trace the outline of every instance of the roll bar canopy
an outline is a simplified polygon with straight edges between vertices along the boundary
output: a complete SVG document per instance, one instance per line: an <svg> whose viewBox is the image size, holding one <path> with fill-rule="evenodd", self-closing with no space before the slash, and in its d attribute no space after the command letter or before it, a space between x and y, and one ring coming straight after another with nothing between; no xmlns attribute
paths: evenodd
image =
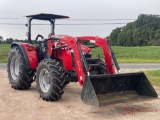
<svg viewBox="0 0 160 120"><path fill-rule="evenodd" d="M28 24L25 25L28 27L27 37L28 36L29 43L32 43L31 38L31 22L33 19L40 20L46 20L50 22L51 24L51 34L54 35L55 20L56 19L61 19L70 18L67 16L53 14L49 14L41 13L42 14L29 15L25 16L28 18Z"/></svg>

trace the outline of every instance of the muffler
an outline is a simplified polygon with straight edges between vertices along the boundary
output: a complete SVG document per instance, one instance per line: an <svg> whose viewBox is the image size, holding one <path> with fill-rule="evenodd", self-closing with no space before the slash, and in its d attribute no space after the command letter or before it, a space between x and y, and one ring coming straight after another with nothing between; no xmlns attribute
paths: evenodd
<svg viewBox="0 0 160 120"><path fill-rule="evenodd" d="M115 74L108 74L94 75L86 76L82 91L81 98L84 103L94 106L102 106L115 104L120 103L124 103L132 101L134 102L140 100L149 100L158 97L157 93L156 92L143 72L137 72L139 73L135 73Z"/></svg>

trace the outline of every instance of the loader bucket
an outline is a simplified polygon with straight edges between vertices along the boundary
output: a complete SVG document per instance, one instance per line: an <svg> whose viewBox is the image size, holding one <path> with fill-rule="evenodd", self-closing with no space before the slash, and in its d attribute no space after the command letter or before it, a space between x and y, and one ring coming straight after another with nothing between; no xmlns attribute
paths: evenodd
<svg viewBox="0 0 160 120"><path fill-rule="evenodd" d="M82 91L81 98L84 103L95 106L100 106L111 105L119 103L133 102L141 100L149 100L158 97L158 96L156 92L152 86L143 72L140 72L136 73L132 73L118 74L94 75L86 76Z"/></svg>

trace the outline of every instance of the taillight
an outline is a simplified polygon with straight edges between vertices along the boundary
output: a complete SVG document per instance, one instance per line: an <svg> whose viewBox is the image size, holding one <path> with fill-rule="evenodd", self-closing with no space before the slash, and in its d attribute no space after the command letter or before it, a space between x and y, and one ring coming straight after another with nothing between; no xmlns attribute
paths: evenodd
<svg viewBox="0 0 160 120"><path fill-rule="evenodd" d="M33 51L34 49L34 47L32 46L28 46L28 51Z"/></svg>

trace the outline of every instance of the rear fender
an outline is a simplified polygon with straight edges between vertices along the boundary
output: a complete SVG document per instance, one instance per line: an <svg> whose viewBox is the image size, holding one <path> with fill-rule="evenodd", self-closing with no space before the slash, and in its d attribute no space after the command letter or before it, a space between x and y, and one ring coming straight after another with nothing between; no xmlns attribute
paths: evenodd
<svg viewBox="0 0 160 120"><path fill-rule="evenodd" d="M11 44L11 48L14 46L19 46L20 47L25 58L28 69L36 69L38 65L38 58L36 52L34 47L33 46L34 49L32 50L28 50L29 44L28 43L14 42Z"/></svg>

